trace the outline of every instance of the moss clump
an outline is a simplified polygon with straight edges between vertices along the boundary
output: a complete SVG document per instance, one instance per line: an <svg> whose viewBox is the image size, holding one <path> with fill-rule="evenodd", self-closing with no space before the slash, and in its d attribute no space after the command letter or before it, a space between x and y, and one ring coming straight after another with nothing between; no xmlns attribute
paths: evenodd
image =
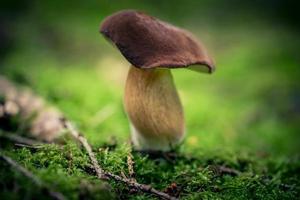
<svg viewBox="0 0 300 200"><path fill-rule="evenodd" d="M69 199L77 199L82 197L88 199L106 199L113 198L113 194L109 185L99 180L94 176L87 173L90 168L90 165L87 156L75 144L69 143L63 146L53 145L43 145L36 149L31 149L25 148L5 150L3 153L9 155L16 160L23 166L25 167L36 175L51 188L64 194ZM28 197L30 199L36 195L41 195L47 197L43 188L36 188L37 186L25 177L18 173L2 162L1 165L1 185L3 189L0 195L13 198L21 198L25 193ZM12 192L12 190L16 190L20 192ZM8 169L10 173L6 173Z"/></svg>

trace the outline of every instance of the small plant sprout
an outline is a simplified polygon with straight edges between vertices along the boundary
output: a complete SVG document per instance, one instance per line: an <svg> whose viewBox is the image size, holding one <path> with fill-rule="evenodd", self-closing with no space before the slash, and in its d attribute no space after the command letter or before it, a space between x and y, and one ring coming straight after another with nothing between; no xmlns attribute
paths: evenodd
<svg viewBox="0 0 300 200"><path fill-rule="evenodd" d="M182 141L185 133L184 113L173 79L170 69L177 68L186 68L207 73L212 73L215 69L212 59L210 59L202 45L188 32L140 12L132 10L125 10L114 14L106 18L101 25L100 32L119 49L122 54L132 65L129 71L126 83L124 101L125 108L131 124L133 145L138 150L156 150L167 151Z"/></svg>

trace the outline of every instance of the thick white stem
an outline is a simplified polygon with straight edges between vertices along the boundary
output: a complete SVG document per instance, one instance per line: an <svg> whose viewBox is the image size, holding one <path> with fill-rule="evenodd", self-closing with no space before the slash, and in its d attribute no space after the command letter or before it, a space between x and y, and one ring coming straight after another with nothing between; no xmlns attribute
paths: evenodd
<svg viewBox="0 0 300 200"><path fill-rule="evenodd" d="M129 72L126 84L124 102L126 111L131 122L132 138L133 143L136 149L145 150L168 150L173 146L179 143L182 139L184 135L184 116L182 106L173 81L172 75L169 69L140 69L132 66L129 71Z"/></svg>

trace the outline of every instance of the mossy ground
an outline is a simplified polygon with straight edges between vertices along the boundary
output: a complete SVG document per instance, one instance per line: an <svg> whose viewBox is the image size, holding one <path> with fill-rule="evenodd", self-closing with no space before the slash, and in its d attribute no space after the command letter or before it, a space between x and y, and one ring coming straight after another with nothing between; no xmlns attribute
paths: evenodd
<svg viewBox="0 0 300 200"><path fill-rule="evenodd" d="M32 88L34 92L43 97L48 103L57 107L84 133L96 153L99 162L103 168L120 175L121 171L128 175L126 160L130 149L128 144L129 136L129 128L122 102L124 84L129 64L98 33L98 25L105 15L121 8L135 8L145 10L175 24L183 26L195 33L209 48L217 63L217 72L210 76L182 69L172 71L185 110L187 133L184 143L177 152L178 158L171 160L156 158L134 153L136 180L150 185L163 191L175 182L177 186L173 192L183 199L298 199L300 194L299 125L299 61L295 51L300 42L296 33L267 21L261 21L257 15L246 24L236 19L226 25L214 20L209 24L202 20L196 20L196 14L192 12L183 19L172 12L161 12L148 2L130 1L126 4L103 4L101 8L95 3L69 8L67 4L53 3L34 3L30 11L12 24L16 46L2 61L0 72L19 84ZM11 145L9 141L1 139L1 149L3 153L10 156L39 177L52 188L63 193L69 199L151 199L155 197L137 192L111 180L107 183L97 180L91 167L86 152L67 139L65 146L47 145L38 149L22 148ZM37 187L30 181L1 161L0 166L0 199L17 199L48 198L43 189ZM216 169L219 165L240 171L238 175L220 173ZM174 3L175 10L181 10Z"/></svg>

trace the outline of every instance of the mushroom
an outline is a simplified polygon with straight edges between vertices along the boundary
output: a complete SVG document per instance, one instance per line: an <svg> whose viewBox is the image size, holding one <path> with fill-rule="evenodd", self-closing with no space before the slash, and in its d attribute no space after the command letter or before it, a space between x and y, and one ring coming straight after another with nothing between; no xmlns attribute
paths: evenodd
<svg viewBox="0 0 300 200"><path fill-rule="evenodd" d="M125 88L124 103L125 109L130 121L133 146L138 150L154 150L167 151L182 141L185 133L184 113L173 79L170 69L175 68L186 68L202 72L212 73L215 68L212 59L210 59L202 45L196 41L193 35L186 31L138 11L130 10L124 10L107 17L103 22L100 28L100 32L119 49L122 54L132 65L129 70Z"/></svg>

